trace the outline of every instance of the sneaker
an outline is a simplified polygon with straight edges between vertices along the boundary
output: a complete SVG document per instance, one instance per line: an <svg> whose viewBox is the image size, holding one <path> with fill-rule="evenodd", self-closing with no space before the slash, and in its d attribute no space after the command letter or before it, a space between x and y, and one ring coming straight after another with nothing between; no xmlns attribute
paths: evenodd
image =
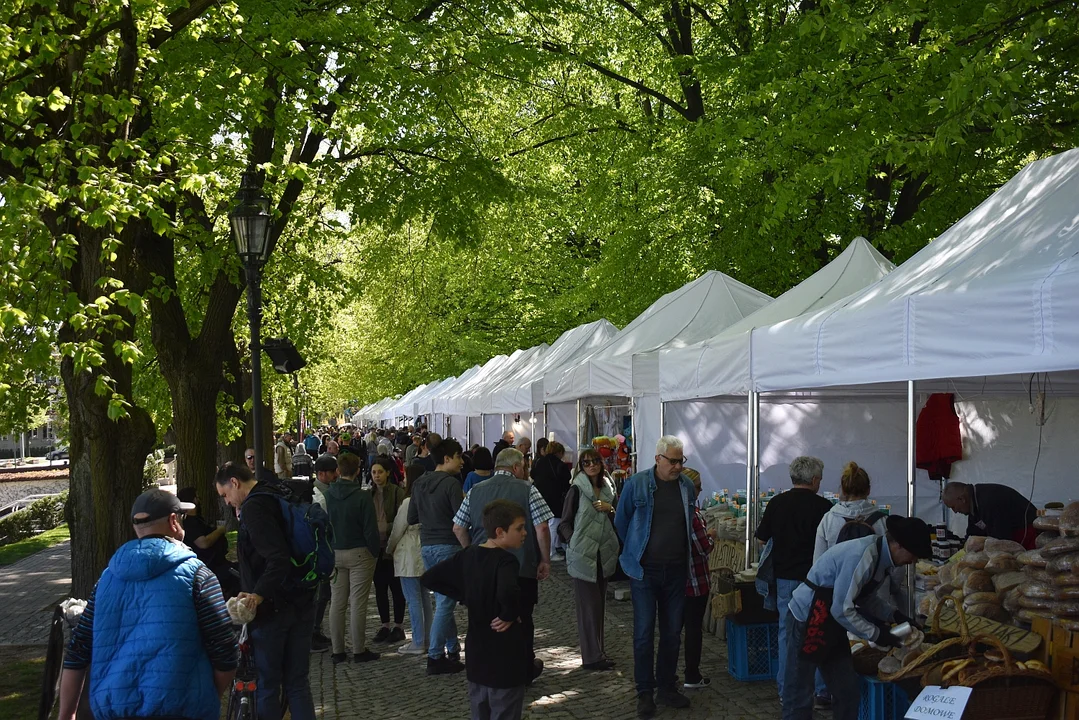
<svg viewBox="0 0 1079 720"><path fill-rule="evenodd" d="M409 643L398 648L397 652L400 654L409 655L415 655L426 654L427 649L421 646L417 646L412 643Z"/></svg>
<svg viewBox="0 0 1079 720"><path fill-rule="evenodd" d="M687 689L696 689L708 687L710 684L710 678L702 676L695 682L687 680L684 682L683 687Z"/></svg>
<svg viewBox="0 0 1079 720"><path fill-rule="evenodd" d="M674 688L661 689L656 692L656 703L673 708L688 708L690 705L690 700L684 695L680 693Z"/></svg>
<svg viewBox="0 0 1079 720"><path fill-rule="evenodd" d="M550 556L550 560L553 562L560 562L565 561L566 557L564 553L560 552L557 552Z"/></svg>
<svg viewBox="0 0 1079 720"><path fill-rule="evenodd" d="M347 653L332 653L331 657L333 664L336 665L347 661Z"/></svg>
<svg viewBox="0 0 1079 720"><path fill-rule="evenodd" d="M827 709L832 707L833 702L831 696L824 694L818 694L814 696L814 708Z"/></svg>
<svg viewBox="0 0 1079 720"><path fill-rule="evenodd" d="M614 669L615 665L613 661L606 659L591 663L583 663L581 668L591 671L609 671Z"/></svg>
<svg viewBox="0 0 1079 720"><path fill-rule="evenodd" d="M404 641L405 637L405 633L401 627L394 627L391 631L388 638L388 642L399 642Z"/></svg>
<svg viewBox="0 0 1079 720"><path fill-rule="evenodd" d="M368 662L378 660L380 656L378 653L373 652L369 649L367 649L361 653L357 653L353 655L353 662L360 663Z"/></svg>
<svg viewBox="0 0 1079 720"><path fill-rule="evenodd" d="M390 638L391 632L389 628L383 627L378 630L378 631L373 638L372 641L376 643L382 643L387 642Z"/></svg>
<svg viewBox="0 0 1079 720"><path fill-rule="evenodd" d="M656 705L651 692L643 692L638 695L637 706L637 717L642 720L646 720L651 718L655 715L656 709Z"/></svg>
<svg viewBox="0 0 1079 720"><path fill-rule="evenodd" d="M319 653L327 651L331 647L331 643L329 639L317 634L312 637L311 649L311 653Z"/></svg>

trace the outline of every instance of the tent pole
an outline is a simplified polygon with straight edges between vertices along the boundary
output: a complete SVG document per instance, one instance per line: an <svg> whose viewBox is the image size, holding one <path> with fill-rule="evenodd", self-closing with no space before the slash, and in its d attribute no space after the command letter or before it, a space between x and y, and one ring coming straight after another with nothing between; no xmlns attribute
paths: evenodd
<svg viewBox="0 0 1079 720"><path fill-rule="evenodd" d="M760 392L753 391L753 456L752 469L753 499L751 507L753 508L753 534L750 538L755 538L755 532L760 520L760 508L759 504L760 486ZM750 543L751 552L751 559L755 561L759 554L755 541Z"/></svg>
<svg viewBox="0 0 1079 720"><path fill-rule="evenodd" d="M543 420L542 425L543 431L542 436L547 438L547 418L548 408L547 403L543 403Z"/></svg>
<svg viewBox="0 0 1079 720"><path fill-rule="evenodd" d="M754 394L751 390L747 397L747 427L746 484L747 508L745 546L745 567L749 568L752 561L753 552L752 545L753 538L752 505L749 501L752 497L753 477L753 430Z"/></svg>
<svg viewBox="0 0 1079 720"><path fill-rule="evenodd" d="M481 422L480 427L481 432L480 433L481 445L486 446L485 427L485 423L483 423L482 415L480 417ZM468 418L466 414L466 422Z"/></svg>
<svg viewBox="0 0 1079 720"><path fill-rule="evenodd" d="M576 451L578 455L582 446L581 437L581 403L580 399L576 399L576 415L575 424L576 442L577 446Z"/></svg>
<svg viewBox="0 0 1079 720"><path fill-rule="evenodd" d="M636 429L637 423L635 397L629 397L629 407L631 419L631 427L632 449L630 455L633 462L632 472L637 472L637 463L639 447Z"/></svg>
<svg viewBox="0 0 1079 720"><path fill-rule="evenodd" d="M661 401L660 408L660 422L661 436L666 436L665 409L666 403L663 401Z"/></svg>
<svg viewBox="0 0 1079 720"><path fill-rule="evenodd" d="M916 441L916 390L915 381L909 380L907 384L907 399L908 409L907 430L908 434L907 443L907 517L915 517ZM908 617L915 617L915 564L907 566Z"/></svg>

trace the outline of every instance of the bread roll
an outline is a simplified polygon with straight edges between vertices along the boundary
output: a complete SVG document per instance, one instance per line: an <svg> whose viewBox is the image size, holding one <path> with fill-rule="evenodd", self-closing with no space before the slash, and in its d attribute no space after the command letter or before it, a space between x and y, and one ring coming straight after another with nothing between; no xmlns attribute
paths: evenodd
<svg viewBox="0 0 1079 720"><path fill-rule="evenodd" d="M1020 592L1023 596L1028 598L1047 599L1053 598L1056 588L1046 583L1030 581L1020 585Z"/></svg>
<svg viewBox="0 0 1079 720"><path fill-rule="evenodd" d="M969 574L963 587L964 596L968 596L976 593L985 592L991 593L995 592L991 574L984 570L974 570Z"/></svg>
<svg viewBox="0 0 1079 720"><path fill-rule="evenodd" d="M1050 611L1054 610L1055 601L1051 599L1026 596L1019 597L1019 606L1023 608Z"/></svg>
<svg viewBox="0 0 1079 720"><path fill-rule="evenodd" d="M984 552L968 552L959 563L961 568L968 568L981 569L985 567L989 559L988 553Z"/></svg>
<svg viewBox="0 0 1079 720"><path fill-rule="evenodd" d="M1059 529L1062 535L1071 536L1079 536L1079 502L1072 502L1067 505L1062 512L1059 519Z"/></svg>
<svg viewBox="0 0 1079 720"><path fill-rule="evenodd" d="M986 538L984 545L984 549L986 553L1005 552L1013 555L1024 551L1026 549L1021 544L1012 540L993 538Z"/></svg>
<svg viewBox="0 0 1079 720"><path fill-rule="evenodd" d="M1043 556L1050 559L1057 556L1072 553L1079 552L1079 537L1059 537L1047 544L1041 551Z"/></svg>
<svg viewBox="0 0 1079 720"><path fill-rule="evenodd" d="M1037 550L1028 550L1016 555L1017 559L1023 566L1030 565L1039 568L1045 568L1048 562L1046 558Z"/></svg>
<svg viewBox="0 0 1079 720"><path fill-rule="evenodd" d="M1023 572L1013 571L995 574L992 579L994 587L998 593L1005 592L1013 588L1018 586L1027 580L1026 576Z"/></svg>
<svg viewBox="0 0 1079 720"><path fill-rule="evenodd" d="M1000 553L989 557L984 569L992 573L1016 571L1021 567L1013 555L1005 553Z"/></svg>
<svg viewBox="0 0 1079 720"><path fill-rule="evenodd" d="M1036 529L1053 533L1059 533L1059 524L1060 518L1057 514L1053 516L1039 516L1034 520L1033 525Z"/></svg>
<svg viewBox="0 0 1079 720"><path fill-rule="evenodd" d="M984 550L986 540L986 536L969 536L963 548L969 553L972 552L980 552Z"/></svg>
<svg viewBox="0 0 1079 720"><path fill-rule="evenodd" d="M1079 572L1079 551L1067 554L1054 556L1046 565L1046 570L1051 574Z"/></svg>

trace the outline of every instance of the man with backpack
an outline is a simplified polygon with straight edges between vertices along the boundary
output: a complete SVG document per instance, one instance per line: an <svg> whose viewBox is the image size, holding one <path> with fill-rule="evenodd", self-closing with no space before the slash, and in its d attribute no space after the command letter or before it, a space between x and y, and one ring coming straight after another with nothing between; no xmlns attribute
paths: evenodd
<svg viewBox="0 0 1079 720"><path fill-rule="evenodd" d="M293 720L315 720L314 704L309 682L309 664L316 609L315 591L325 566L311 572L312 568L296 568L293 560L308 560L317 550L297 552L297 546L318 541L314 527L298 521L298 517L310 516L322 520L321 533L328 531L325 513L316 506L293 504L286 486L257 481L246 465L229 462L220 468L215 478L217 494L236 510L240 523L237 546L241 593L237 597L257 613L249 628L257 676L256 702L259 720L280 720L284 713L281 701L283 688ZM323 560L328 545L323 545Z"/></svg>
<svg viewBox="0 0 1079 720"><path fill-rule="evenodd" d="M763 544L772 541L770 557L776 588L776 601L779 618L778 642L779 646L777 681L780 697L784 694L786 651L788 639L785 632L785 623L789 601L795 589L804 581L812 564L815 535L820 521L832 507L829 501L818 494L823 474L823 461L814 457L800 456L791 463L789 470L792 483L791 489L772 498L767 505L756 532L757 539ZM824 681L818 677L818 689L825 692ZM820 700L825 701L827 696L821 696Z"/></svg>

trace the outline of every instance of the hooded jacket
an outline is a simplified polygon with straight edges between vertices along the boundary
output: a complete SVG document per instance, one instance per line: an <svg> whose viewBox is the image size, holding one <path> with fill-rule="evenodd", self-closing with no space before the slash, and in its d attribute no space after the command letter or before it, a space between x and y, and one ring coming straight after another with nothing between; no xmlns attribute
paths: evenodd
<svg viewBox="0 0 1079 720"><path fill-rule="evenodd" d="M333 550L343 550L366 547L374 558L379 558L381 545L373 500L371 494L363 489L359 483L354 480L340 478L327 486L324 492L330 523L333 529Z"/></svg>
<svg viewBox="0 0 1079 720"><path fill-rule="evenodd" d="M461 484L457 477L442 471L436 470L425 474L418 478L411 494L411 501L408 506L407 520L409 525L421 524L420 538L422 546L443 545L459 546L459 542L453 531L453 518L463 501L464 497Z"/></svg>
<svg viewBox="0 0 1079 720"><path fill-rule="evenodd" d="M90 673L90 702L94 717L100 720L141 717L183 717L198 720L217 720L221 711L210 659L203 645L194 598L194 578L202 564L188 547L168 538L150 537L129 541L114 554L95 591L95 609L93 627L93 650Z"/></svg>
<svg viewBox="0 0 1079 720"><path fill-rule="evenodd" d="M850 520L857 518L864 519L880 509L868 499L861 500L841 501L835 504L830 511L826 513L820 522L816 531L813 561L816 562L825 551L836 544L837 538L844 525ZM874 533L879 536L886 533L886 515L874 523Z"/></svg>

